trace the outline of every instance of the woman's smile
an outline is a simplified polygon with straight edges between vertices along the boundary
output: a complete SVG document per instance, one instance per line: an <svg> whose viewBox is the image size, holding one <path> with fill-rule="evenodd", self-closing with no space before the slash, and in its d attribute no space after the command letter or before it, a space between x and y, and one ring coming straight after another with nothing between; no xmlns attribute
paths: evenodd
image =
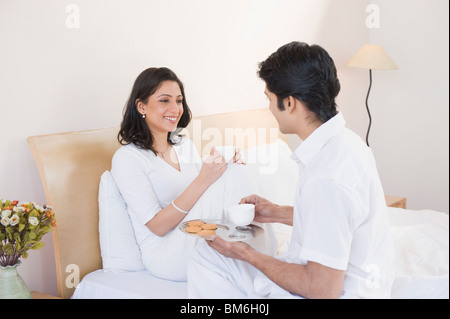
<svg viewBox="0 0 450 319"><path fill-rule="evenodd" d="M164 116L163 118L168 121L172 124L176 124L178 121L178 116Z"/></svg>

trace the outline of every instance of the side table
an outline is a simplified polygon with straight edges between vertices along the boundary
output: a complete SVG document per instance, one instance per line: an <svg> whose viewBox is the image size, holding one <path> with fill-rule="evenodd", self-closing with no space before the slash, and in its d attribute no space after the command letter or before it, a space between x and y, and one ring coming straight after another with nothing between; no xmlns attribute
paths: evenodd
<svg viewBox="0 0 450 319"><path fill-rule="evenodd" d="M32 300L33 299L61 299L61 298L54 296L39 292L35 291L31 291Z"/></svg>
<svg viewBox="0 0 450 319"><path fill-rule="evenodd" d="M392 207L396 207L406 209L406 197L395 196L389 195L385 195L386 202L387 206Z"/></svg>

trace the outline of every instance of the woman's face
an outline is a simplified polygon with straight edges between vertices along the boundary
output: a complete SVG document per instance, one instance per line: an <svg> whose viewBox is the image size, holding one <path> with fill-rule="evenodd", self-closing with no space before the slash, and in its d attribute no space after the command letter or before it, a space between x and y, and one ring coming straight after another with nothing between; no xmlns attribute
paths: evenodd
<svg viewBox="0 0 450 319"><path fill-rule="evenodd" d="M164 81L153 95L149 96L148 100L146 104L139 102L138 107L139 112L146 115L146 121L153 134L161 133L166 134L175 130L180 119L183 113L183 97L178 83L174 81Z"/></svg>

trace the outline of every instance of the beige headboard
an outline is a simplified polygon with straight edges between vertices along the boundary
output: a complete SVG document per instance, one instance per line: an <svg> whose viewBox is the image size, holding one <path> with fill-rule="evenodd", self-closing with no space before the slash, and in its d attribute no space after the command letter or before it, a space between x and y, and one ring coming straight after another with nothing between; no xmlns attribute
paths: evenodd
<svg viewBox="0 0 450 319"><path fill-rule="evenodd" d="M120 146L117 140L118 127L29 137L28 142L40 174L44 188L47 204L53 206L56 217L57 226L53 234L56 264L58 292L60 298L70 298L73 293L75 284L87 274L102 267L100 251L98 227L98 188L101 175L106 170L110 170L112 156ZM252 110L195 117L185 132L194 142L202 154L208 152L212 145L235 144L242 149L255 145L271 142L279 137L286 140L284 136L279 132L277 123L268 109L256 109Z"/></svg>

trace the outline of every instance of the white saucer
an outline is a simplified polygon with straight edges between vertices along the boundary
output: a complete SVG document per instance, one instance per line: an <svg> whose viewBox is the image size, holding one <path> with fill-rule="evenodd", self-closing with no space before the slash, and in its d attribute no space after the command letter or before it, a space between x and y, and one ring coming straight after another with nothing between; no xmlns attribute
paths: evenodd
<svg viewBox="0 0 450 319"><path fill-rule="evenodd" d="M212 223L217 224L216 235L227 241L247 241L255 238L259 236L264 233L264 229L259 226L252 224L245 226L238 226L225 223L221 220L200 219L206 223ZM185 221L179 224L178 228L183 232L190 235L209 240L212 239L212 235L204 236L199 235L195 233L190 233L185 230L191 220ZM199 218L194 220L200 220Z"/></svg>

